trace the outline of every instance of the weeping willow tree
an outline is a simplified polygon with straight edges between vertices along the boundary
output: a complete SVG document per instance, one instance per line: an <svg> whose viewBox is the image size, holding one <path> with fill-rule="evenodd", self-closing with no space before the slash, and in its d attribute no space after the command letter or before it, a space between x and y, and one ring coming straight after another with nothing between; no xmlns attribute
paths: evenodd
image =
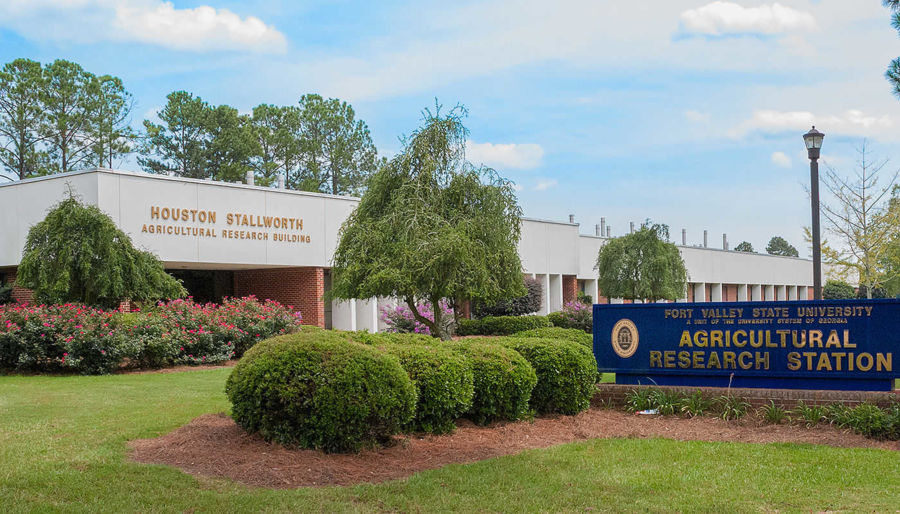
<svg viewBox="0 0 900 514"><path fill-rule="evenodd" d="M342 226L339 244L334 255L332 297L340 299L396 296L406 303L416 320L428 327L432 336L449 339L442 309L433 307L434 319L426 318L419 309L419 301L436 306L445 301L476 300L487 304L525 294L521 264L517 250L520 233L520 211L512 184L488 168L476 168L466 161L464 151L467 132L462 123L465 110L457 107L444 116L437 107L435 113L425 110L423 125L403 141L403 150L373 175L357 208Z"/></svg>
<svg viewBox="0 0 900 514"><path fill-rule="evenodd" d="M598 287L606 297L648 301L653 302L664 299L673 301L683 297L686 289L687 273L683 260L677 247L668 241L668 226L647 223L636 232L610 240L599 251L596 267L598 271Z"/></svg>
<svg viewBox="0 0 900 514"><path fill-rule="evenodd" d="M33 291L35 300L42 303L60 303L73 302L102 307L114 307L124 300L147 301L186 296L186 291L177 280L165 272L159 260L151 253L134 248L129 237L116 226L110 217L95 206L84 206L70 190L67 197L50 209L45 219L32 227L29 231L17 275L17 283Z"/></svg>

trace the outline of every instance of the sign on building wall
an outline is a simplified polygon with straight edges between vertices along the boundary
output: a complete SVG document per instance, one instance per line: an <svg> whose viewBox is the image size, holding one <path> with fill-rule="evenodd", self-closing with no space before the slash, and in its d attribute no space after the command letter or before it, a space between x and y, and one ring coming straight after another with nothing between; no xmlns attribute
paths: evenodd
<svg viewBox="0 0 900 514"><path fill-rule="evenodd" d="M894 378L900 377L894 362L895 354L900 354L900 299L880 300L695 303L638 304L594 304L593 309L594 352L600 372L616 372L616 382L625 384L779 388L851 390L892 390Z"/></svg>

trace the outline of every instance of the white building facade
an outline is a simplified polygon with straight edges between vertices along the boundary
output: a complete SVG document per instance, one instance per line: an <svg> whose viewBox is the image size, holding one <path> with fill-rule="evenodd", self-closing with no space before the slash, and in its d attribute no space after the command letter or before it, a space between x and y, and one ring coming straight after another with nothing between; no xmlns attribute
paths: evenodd
<svg viewBox="0 0 900 514"><path fill-rule="evenodd" d="M8 282L13 281L29 228L43 219L48 209L72 191L85 203L98 206L140 247L156 254L168 270L184 280L189 289L201 300L252 294L292 305L302 312L305 323L334 328L380 330L379 308L393 303L391 299L364 299L340 302L323 302L323 296L330 287L330 268L341 225L358 204L357 198L112 170L89 170L0 184L0 275ZM810 260L679 245L690 278L684 302L812 299L812 264ZM604 298L598 289L594 264L605 237L581 234L578 224L523 218L519 252L525 274L540 279L543 285L542 314L558 310L582 291L596 301L618 303L622 300ZM28 291L16 289L17 300L28 300Z"/></svg>

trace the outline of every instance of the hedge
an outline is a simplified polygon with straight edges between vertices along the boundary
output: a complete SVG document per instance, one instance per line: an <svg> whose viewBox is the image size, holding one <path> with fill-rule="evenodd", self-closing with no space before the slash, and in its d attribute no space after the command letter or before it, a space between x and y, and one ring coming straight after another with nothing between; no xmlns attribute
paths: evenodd
<svg viewBox="0 0 900 514"><path fill-rule="evenodd" d="M189 300L177 300L152 306L141 312L122 313L73 304L28 306L15 304L0 306L0 369L45 372L73 372L85 374L108 373L122 367L159 367L183 364L204 364L221 362L237 357L260 340L276 335L300 330L302 320L299 313L272 301L259 302L253 297L227 299L223 304L199 304Z"/></svg>
<svg viewBox="0 0 900 514"><path fill-rule="evenodd" d="M537 377L537 383L531 395L530 406L539 413L551 413L576 414L587 409L594 391L597 374L597 364L592 352L583 345L575 342L557 339L519 338L505 338L503 344L513 349L523 356L535 370Z"/></svg>
<svg viewBox="0 0 900 514"><path fill-rule="evenodd" d="M514 350L495 344L490 344L479 341L461 341L447 344L465 356L472 367L474 375L474 395L472 406L465 415L478 424L484 424L498 420L517 420L530 416L529 403L532 391L537 383L537 376L533 368L524 357Z"/></svg>
<svg viewBox="0 0 900 514"><path fill-rule="evenodd" d="M379 444L398 432L414 418L416 403L416 390L397 358L372 347L350 342L343 335L327 332L303 332L269 339L250 349L229 376L226 385L226 393L232 404L232 418L248 432L258 433L267 440L287 445L333 452L354 451Z"/></svg>
<svg viewBox="0 0 900 514"><path fill-rule="evenodd" d="M495 317L489 316L481 319L460 319L457 328L457 334L462 336L473 335L509 335L527 330L548 327L552 325L546 316L499 316Z"/></svg>
<svg viewBox="0 0 900 514"><path fill-rule="evenodd" d="M511 336L517 338L541 338L570 341L578 343L590 349L593 349L593 336L579 329L563 328L555 326L529 330L516 333Z"/></svg>
<svg viewBox="0 0 900 514"><path fill-rule="evenodd" d="M474 392L474 376L472 366L462 354L444 346L429 346L418 344L389 344L378 347L386 352L397 357L416 388L418 397L414 419L406 429L431 433L447 433L455 430L455 420L460 417L472 407Z"/></svg>

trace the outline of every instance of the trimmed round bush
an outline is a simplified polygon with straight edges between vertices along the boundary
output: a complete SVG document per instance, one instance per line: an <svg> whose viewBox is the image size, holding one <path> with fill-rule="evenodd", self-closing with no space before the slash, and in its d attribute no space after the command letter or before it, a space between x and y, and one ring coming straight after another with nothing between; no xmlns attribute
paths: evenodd
<svg viewBox="0 0 900 514"><path fill-rule="evenodd" d="M355 332L343 332L352 341L364 344L377 346L391 344L409 345L413 344L418 345L431 345L441 343L438 339L428 335L412 333L398 333L384 332L372 333L365 331L359 331Z"/></svg>
<svg viewBox="0 0 900 514"><path fill-rule="evenodd" d="M489 316L484 318L467 320L461 319L457 327L457 334L462 336L471 335L508 335L527 330L539 328L550 327L551 324L548 318L544 316Z"/></svg>
<svg viewBox="0 0 900 514"><path fill-rule="evenodd" d="M311 331L281 336L263 341L247 351L230 375L226 384L226 393L232 404L232 418L248 432L258 433L265 439L287 445L333 452L355 451L382 443L413 419L416 403L416 389L396 358L372 347L350 342L341 335L323 331Z"/></svg>
<svg viewBox="0 0 900 514"><path fill-rule="evenodd" d="M498 420L517 420L530 416L529 402L532 392L537 382L535 371L524 357L514 350L495 344L490 344L475 340L447 344L465 356L472 367L474 375L474 394L472 406L465 415L478 424L484 424Z"/></svg>
<svg viewBox="0 0 900 514"><path fill-rule="evenodd" d="M593 346L593 336L579 329L569 328L563 328L554 326L523 331L513 334L512 337L517 338L540 338L562 340L578 343L592 350Z"/></svg>
<svg viewBox="0 0 900 514"><path fill-rule="evenodd" d="M536 411L543 414L548 413L576 414L587 409L594 391L597 373L597 364L592 352L579 343L556 339L518 338L506 338L504 344L513 349L524 357L534 369L537 375L537 383L531 395L530 405Z"/></svg>
<svg viewBox="0 0 900 514"><path fill-rule="evenodd" d="M415 417L409 426L409 430L433 433L447 433L455 430L455 421L471 408L474 395L474 374L471 366L464 356L444 346L428 346L420 344L389 344L378 347L384 351L397 357L418 391Z"/></svg>

